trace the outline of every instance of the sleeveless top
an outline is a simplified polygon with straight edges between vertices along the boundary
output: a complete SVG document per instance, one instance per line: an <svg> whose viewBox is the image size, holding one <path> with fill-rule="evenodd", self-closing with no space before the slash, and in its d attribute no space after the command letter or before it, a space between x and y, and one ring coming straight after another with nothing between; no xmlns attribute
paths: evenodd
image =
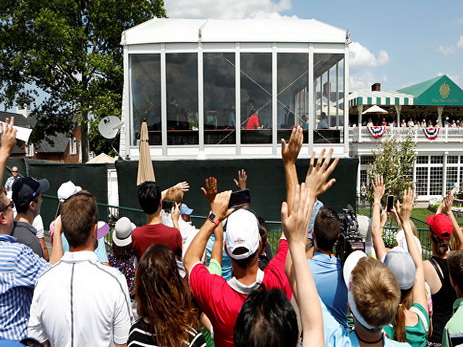
<svg viewBox="0 0 463 347"><path fill-rule="evenodd" d="M442 343L442 332L448 320L452 317L453 311L453 304L456 299L456 294L450 283L450 278L447 264L447 260L432 255L430 262L434 267L442 284L442 286L439 291L431 295L433 304L433 318L432 316L433 332L429 340L431 342L435 342ZM438 271L437 267L441 267L442 273Z"/></svg>

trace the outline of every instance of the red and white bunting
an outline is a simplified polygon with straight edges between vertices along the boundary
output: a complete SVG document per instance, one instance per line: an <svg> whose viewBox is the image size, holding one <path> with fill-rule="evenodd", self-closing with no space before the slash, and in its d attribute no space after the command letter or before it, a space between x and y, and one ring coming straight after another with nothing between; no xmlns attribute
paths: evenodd
<svg viewBox="0 0 463 347"><path fill-rule="evenodd" d="M432 140L436 139L440 131L440 127L431 127L427 128L423 128L423 131L427 139Z"/></svg>
<svg viewBox="0 0 463 347"><path fill-rule="evenodd" d="M372 137L373 136L375 138L379 138L383 136L385 132L386 128L386 126L370 126L366 128L368 129L368 130Z"/></svg>

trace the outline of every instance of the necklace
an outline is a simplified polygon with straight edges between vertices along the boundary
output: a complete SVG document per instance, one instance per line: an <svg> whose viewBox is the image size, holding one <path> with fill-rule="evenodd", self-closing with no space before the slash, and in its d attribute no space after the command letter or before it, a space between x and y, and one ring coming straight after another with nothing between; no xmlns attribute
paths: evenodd
<svg viewBox="0 0 463 347"><path fill-rule="evenodd" d="M363 342L367 344L375 344L379 342L383 339L383 333L382 333L380 338L378 340L374 341L367 341L361 338L355 330L354 331L358 339Z"/></svg>

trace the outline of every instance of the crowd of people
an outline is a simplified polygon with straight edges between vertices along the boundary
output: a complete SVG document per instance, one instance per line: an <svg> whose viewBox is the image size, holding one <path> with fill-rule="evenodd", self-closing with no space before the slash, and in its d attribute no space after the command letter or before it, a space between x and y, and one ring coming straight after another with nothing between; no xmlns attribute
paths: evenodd
<svg viewBox="0 0 463 347"><path fill-rule="evenodd" d="M210 206L210 213L198 230L191 222L192 210L182 201L190 186L184 181L163 191L156 182L146 181L138 186L138 199L147 223L137 227L126 217L121 217L115 225L109 254L99 246L108 231L98 223L97 201L91 192L66 181L59 190L60 204L53 226L52 252L46 255L33 225L34 219L39 216L43 193L49 189L48 181L27 177L15 178L11 186L11 201L5 188L0 189L0 346L114 346L391 346L400 345L423 346L453 346L463 343L463 234L452 212L453 197L449 194L435 215L427 217L433 257L423 262L422 252L411 217L414 200L413 189L406 190L391 213L399 225L397 248L386 249L381 234L388 215L381 209L386 186L382 177L377 176L373 183L374 198L372 219L367 224L366 239L372 246L337 258L334 249L340 238L341 221L337 213L317 199L337 182L331 176L340 159L332 159L333 150L322 150L317 159L313 153L304 182L299 182L296 163L303 141L302 127L295 127L288 142L282 140L282 158L286 183L286 199L281 206L282 234L276 251L271 249L266 221L248 204L230 205L231 191L218 192L218 179L209 176L201 189ZM2 181L7 161L16 142L12 119L2 126L0 154L0 177ZM238 190L247 189L247 174L241 169L235 182Z"/></svg>
<svg viewBox="0 0 463 347"><path fill-rule="evenodd" d="M401 119L400 124L398 124L395 118L388 117L386 118L370 118L366 121L363 122L363 126L388 126L406 128L411 128L415 127L419 128L444 127L449 127L458 128L463 127L463 119L459 118L454 118L450 119L447 115L442 123L437 119L420 119L409 117ZM353 126L356 126L356 123L352 123Z"/></svg>

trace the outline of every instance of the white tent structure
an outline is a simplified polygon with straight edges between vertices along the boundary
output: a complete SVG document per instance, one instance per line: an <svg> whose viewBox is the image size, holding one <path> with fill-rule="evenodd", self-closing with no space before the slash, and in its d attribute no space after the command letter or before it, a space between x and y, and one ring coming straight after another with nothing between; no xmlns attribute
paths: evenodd
<svg viewBox="0 0 463 347"><path fill-rule="evenodd" d="M124 86L120 154L137 160L140 129L143 120L147 122L151 156L169 159L194 158L204 155L208 158L279 157L280 138L289 136L290 128L301 123L302 116L308 117L309 130L306 130L303 154L307 156L318 146L333 146L338 156L348 155L346 120L349 114L341 102L348 93L348 50L349 36L346 31L315 20L281 19L214 20L188 19L161 19L155 18L123 32L121 43L124 48ZM321 138L314 133L316 118L316 106L329 107L332 118L331 128ZM258 114L259 129L255 130L247 123L253 114ZM294 116L287 112L287 105Z"/></svg>

